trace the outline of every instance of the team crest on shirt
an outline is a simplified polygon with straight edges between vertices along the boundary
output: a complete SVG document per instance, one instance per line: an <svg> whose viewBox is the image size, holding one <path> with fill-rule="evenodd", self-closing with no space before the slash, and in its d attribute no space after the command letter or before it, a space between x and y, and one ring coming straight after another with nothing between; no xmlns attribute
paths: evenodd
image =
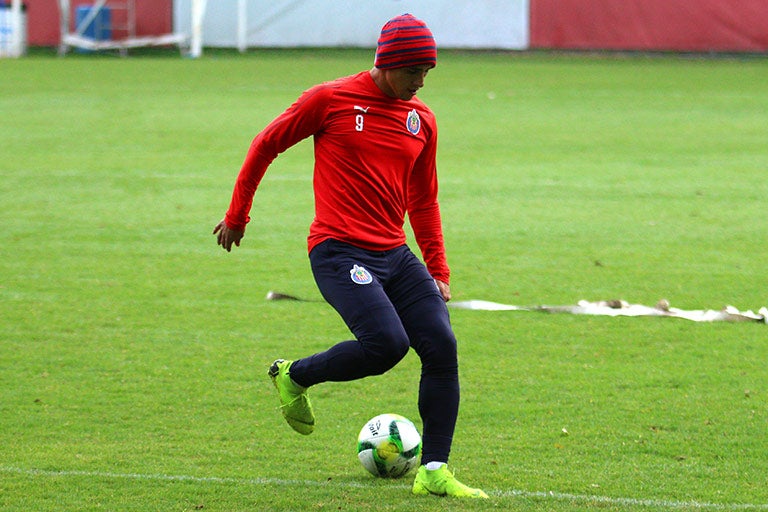
<svg viewBox="0 0 768 512"><path fill-rule="evenodd" d="M414 108L408 115L406 121L406 127L409 132L413 135L417 135L420 131L421 124L420 117L417 111Z"/></svg>
<svg viewBox="0 0 768 512"><path fill-rule="evenodd" d="M365 285L370 284L373 280L372 275L363 267L355 264L350 271L350 276L352 281L357 284L361 285Z"/></svg>

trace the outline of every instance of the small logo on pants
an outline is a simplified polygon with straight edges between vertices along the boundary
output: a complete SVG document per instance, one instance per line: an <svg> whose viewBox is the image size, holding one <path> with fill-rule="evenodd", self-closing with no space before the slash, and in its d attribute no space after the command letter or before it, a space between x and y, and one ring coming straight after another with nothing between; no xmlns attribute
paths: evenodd
<svg viewBox="0 0 768 512"><path fill-rule="evenodd" d="M350 276L353 282L357 284L364 285L370 284L373 280L371 275L363 266L354 265L350 272Z"/></svg>

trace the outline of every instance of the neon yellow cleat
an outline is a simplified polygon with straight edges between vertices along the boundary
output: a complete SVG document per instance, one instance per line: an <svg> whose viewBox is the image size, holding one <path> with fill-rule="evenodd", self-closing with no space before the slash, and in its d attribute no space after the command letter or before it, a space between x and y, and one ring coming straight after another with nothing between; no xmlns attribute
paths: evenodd
<svg viewBox="0 0 768 512"><path fill-rule="evenodd" d="M269 367L268 374L279 393L282 414L289 425L300 434L308 435L314 431L315 419L311 403L307 394L307 389L295 383L290 377L290 368L293 362L278 359Z"/></svg>
<svg viewBox="0 0 768 512"><path fill-rule="evenodd" d="M482 490L468 487L457 480L445 464L436 470L429 470L423 465L419 467L412 489L413 494L423 495L427 495L431 494L443 496L451 496L461 498L482 498L487 499L488 495Z"/></svg>

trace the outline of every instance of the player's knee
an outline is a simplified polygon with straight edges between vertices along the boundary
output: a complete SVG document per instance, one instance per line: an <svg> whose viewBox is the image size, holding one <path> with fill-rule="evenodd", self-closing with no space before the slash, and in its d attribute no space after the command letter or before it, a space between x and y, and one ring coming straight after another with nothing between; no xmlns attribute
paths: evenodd
<svg viewBox="0 0 768 512"><path fill-rule="evenodd" d="M431 333L421 340L418 351L422 364L422 371L433 375L450 376L458 373L458 368L457 345L456 339L451 329L436 331Z"/></svg>
<svg viewBox="0 0 768 512"><path fill-rule="evenodd" d="M410 344L406 335L401 332L383 331L374 336L376 340L367 344L368 362L370 368L373 375L379 375L384 373L389 370L402 360L408 352Z"/></svg>

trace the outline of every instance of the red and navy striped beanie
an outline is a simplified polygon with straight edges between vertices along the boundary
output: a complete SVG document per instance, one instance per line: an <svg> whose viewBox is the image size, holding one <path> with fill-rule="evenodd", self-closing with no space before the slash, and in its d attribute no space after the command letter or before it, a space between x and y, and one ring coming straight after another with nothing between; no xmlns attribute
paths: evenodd
<svg viewBox="0 0 768 512"><path fill-rule="evenodd" d="M382 28L377 47L374 66L381 69L392 69L418 65L427 65L436 66L437 51L435 41L432 33L425 23L410 14L403 14L388 21Z"/></svg>

